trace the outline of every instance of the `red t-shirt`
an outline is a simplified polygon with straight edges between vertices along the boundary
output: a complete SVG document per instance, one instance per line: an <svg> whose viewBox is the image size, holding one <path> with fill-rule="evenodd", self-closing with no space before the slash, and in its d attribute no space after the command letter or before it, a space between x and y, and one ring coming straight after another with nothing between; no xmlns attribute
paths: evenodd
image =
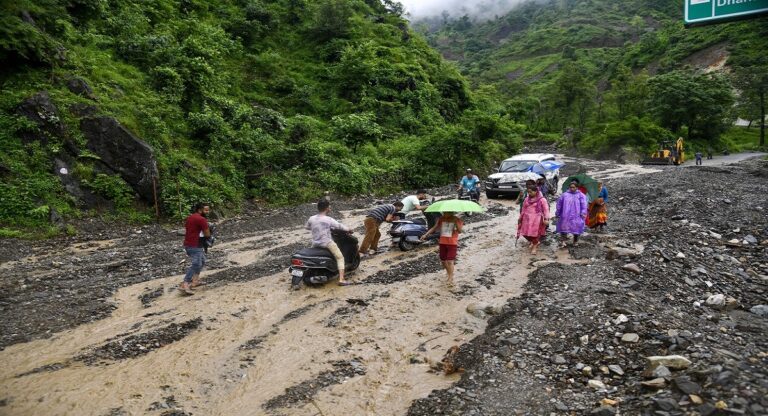
<svg viewBox="0 0 768 416"><path fill-rule="evenodd" d="M200 237L205 235L203 232L209 228L207 219L198 213L193 213L186 219L185 230L186 228L184 243L184 247L193 247L197 248L201 247L200 242Z"/></svg>
<svg viewBox="0 0 768 416"><path fill-rule="evenodd" d="M455 216L451 218L440 217L437 222L437 226L440 232L439 244L446 245L452 245L457 246L458 244L459 232L458 234L457 224L463 225L462 220L458 217Z"/></svg>

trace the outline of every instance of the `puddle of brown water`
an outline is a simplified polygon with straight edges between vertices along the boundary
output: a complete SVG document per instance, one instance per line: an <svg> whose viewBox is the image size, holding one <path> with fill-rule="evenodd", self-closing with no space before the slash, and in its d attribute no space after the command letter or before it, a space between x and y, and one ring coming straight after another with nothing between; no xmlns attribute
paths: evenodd
<svg viewBox="0 0 768 416"><path fill-rule="evenodd" d="M0 391L8 403L3 412L16 415L62 414L106 414L110 409L121 408L129 414L145 414L152 403L171 395L186 412L210 415L247 415L268 413L260 406L289 388L330 368L329 362L359 357L367 373L321 390L310 403L298 407L277 409L276 413L288 415L342 414L403 415L413 400L427 396L432 389L445 388L458 379L428 372L429 364L411 364L411 356L423 361L440 361L448 347L464 343L483 331L487 322L465 313L468 303L476 302L499 305L520 294L530 268L530 257L513 244L517 213L506 216L466 226L467 246L461 249L456 272L457 286L468 285L475 291L462 297L449 292L444 284L444 272L425 274L390 285L373 284L289 291L288 274L283 272L257 280L204 289L186 299L168 291L180 281L181 276L172 276L123 288L114 296L118 307L110 317L66 331L48 339L10 346L0 353ZM139 357L92 368L78 362L67 368L15 378L18 374L49 364L67 361L87 349L143 324L139 331L158 325L198 318L204 319L200 328L180 340ZM263 249L240 251L256 239L247 237L215 248L227 253L229 264L243 265L258 259L269 249L308 238L301 229L269 233L277 242ZM383 263L430 256L437 262L436 246L423 246L412 252L389 251L364 261L354 277L357 281L392 266ZM369 299L369 305L342 319L336 328L325 325L336 310L349 305L348 298ZM137 298L148 288L166 287L166 293L145 309ZM474 280L490 268L496 283L488 289ZM565 261L565 253L543 250L538 257ZM257 337L264 337L257 350L243 351L239 347ZM314 304L305 314L281 323L287 313ZM362 221L361 215L345 217L344 222L357 227ZM389 244L384 226L382 246ZM501 201L502 205L513 206L513 201ZM144 314L164 312L147 318Z"/></svg>

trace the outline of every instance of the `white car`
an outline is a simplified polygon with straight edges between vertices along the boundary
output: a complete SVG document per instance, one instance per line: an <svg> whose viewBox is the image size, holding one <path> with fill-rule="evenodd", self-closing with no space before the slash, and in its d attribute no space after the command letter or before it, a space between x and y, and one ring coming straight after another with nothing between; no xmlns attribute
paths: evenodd
<svg viewBox="0 0 768 416"><path fill-rule="evenodd" d="M485 181L485 190L488 198L494 198L500 196L505 196L516 197L525 187L525 180L538 176L529 170L538 163L545 161L555 161L555 155L551 154L520 154L507 159L503 161L497 170L497 173L491 174ZM559 169L549 171L545 171L545 176L550 185L556 189L559 181Z"/></svg>

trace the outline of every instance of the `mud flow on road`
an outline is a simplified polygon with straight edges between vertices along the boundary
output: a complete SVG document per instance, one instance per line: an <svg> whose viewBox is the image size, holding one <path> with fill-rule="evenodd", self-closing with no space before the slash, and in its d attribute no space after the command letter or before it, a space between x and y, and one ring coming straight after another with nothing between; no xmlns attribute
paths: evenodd
<svg viewBox="0 0 768 416"><path fill-rule="evenodd" d="M575 278L589 270L604 248L595 243L560 251L552 238L549 247L533 257L513 239L518 214L513 200L483 200L487 212L469 218L460 242L455 289L446 287L434 245L425 245L407 253L391 247L383 225L382 252L364 260L351 277L357 284L341 288L333 284L291 292L287 270L291 253L305 245L309 234L301 226L314 209L307 205L224 221L219 227L220 242L211 250L205 276L209 283L190 297L180 297L176 289L186 266L178 232L149 227L68 244L50 242L21 244L20 254L4 254L1 337L0 413L17 415L62 414L124 415L139 414L303 415L330 414L402 415L406 413L433 414L439 394L464 380L476 364L460 355L468 372L445 375L441 361L450 347L461 346L462 355L486 329L489 315L503 313L492 320L494 326L515 308L506 302L523 294L529 274L541 268L566 267L556 279ZM659 176L660 170L601 162L568 160L573 171L586 170L611 184L642 173ZM334 202L337 218L359 231L371 199ZM615 232L632 232L629 206ZM519 397L541 389L521 391ZM429 397L412 408L412 402Z"/></svg>

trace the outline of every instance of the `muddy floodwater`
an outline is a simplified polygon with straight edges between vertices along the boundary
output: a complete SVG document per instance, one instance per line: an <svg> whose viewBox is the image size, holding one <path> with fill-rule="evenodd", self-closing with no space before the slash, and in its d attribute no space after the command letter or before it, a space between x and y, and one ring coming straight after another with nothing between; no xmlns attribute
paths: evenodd
<svg viewBox="0 0 768 416"><path fill-rule="evenodd" d="M381 254L363 260L359 269L350 276L357 284L346 287L332 285L289 291L288 255L308 241L309 234L301 226L305 216L265 230L242 218L222 227L221 241L209 252L210 267L203 273L210 283L190 297L179 296L175 288L181 280L186 257L180 247L182 236L167 242L173 249L170 256L152 277L120 287L103 301L115 305L98 319L47 333L39 329L29 342L9 341L0 354L0 415L98 415L169 414L222 415L403 415L412 402L459 380L434 369L450 347L467 342L485 330L487 316L467 313L468 305L499 306L519 295L529 273L548 260L572 264L567 252L548 247L533 257L514 238L517 210L513 201L481 198L488 212L469 217L460 241L455 288L448 288L438 262L436 245L425 245L407 253L388 246L387 225L382 226ZM125 271L134 253L152 257L126 237L70 246L52 246L45 252L10 261L0 266L8 281L23 286L62 278L56 258L78 258L66 271L76 277L80 266L112 259L89 272L103 271L103 279L120 280L133 271ZM37 326L53 325L59 315L75 316L89 297L87 290L58 310L28 311L44 318ZM598 178L614 178L653 171L640 166L589 164ZM366 208L342 209L334 215L361 234ZM24 303L13 306L23 312Z"/></svg>

